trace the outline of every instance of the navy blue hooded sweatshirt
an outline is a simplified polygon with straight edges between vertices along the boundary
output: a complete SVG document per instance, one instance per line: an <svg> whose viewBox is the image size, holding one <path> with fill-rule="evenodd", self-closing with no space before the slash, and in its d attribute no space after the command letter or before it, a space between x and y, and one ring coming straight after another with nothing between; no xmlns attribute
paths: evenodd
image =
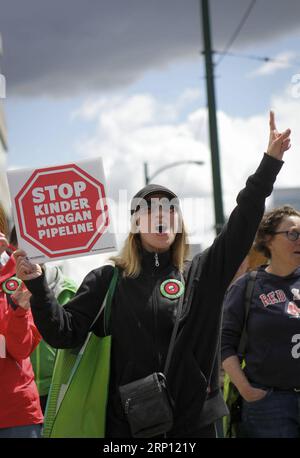
<svg viewBox="0 0 300 458"><path fill-rule="evenodd" d="M300 387L300 267L288 276L282 277L266 272L263 265L258 271L254 287L247 323L247 335L245 355L246 366L245 373L250 382L258 383L268 387L273 387L283 389L295 388ZM224 302L224 314L222 334L222 361L232 355L236 354L245 318L245 291L249 274L245 274L234 283L229 289Z"/></svg>

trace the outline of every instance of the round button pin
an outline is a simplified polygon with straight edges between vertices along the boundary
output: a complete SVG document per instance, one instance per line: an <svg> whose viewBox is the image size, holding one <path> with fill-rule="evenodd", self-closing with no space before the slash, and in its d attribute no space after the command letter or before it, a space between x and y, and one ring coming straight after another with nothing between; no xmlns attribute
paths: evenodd
<svg viewBox="0 0 300 458"><path fill-rule="evenodd" d="M7 294L13 294L18 288L22 283L22 282L19 278L15 277L12 277L3 282L2 287L3 291Z"/></svg>
<svg viewBox="0 0 300 458"><path fill-rule="evenodd" d="M171 299L176 299L181 296L184 292L184 285L181 281L174 279L167 279L162 283L160 287L160 291L163 296L168 298Z"/></svg>

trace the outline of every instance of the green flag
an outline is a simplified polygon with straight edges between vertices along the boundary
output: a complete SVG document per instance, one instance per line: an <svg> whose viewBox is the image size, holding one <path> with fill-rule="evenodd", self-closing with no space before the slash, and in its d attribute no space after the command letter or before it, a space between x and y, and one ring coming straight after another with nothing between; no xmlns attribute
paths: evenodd
<svg viewBox="0 0 300 458"><path fill-rule="evenodd" d="M101 438L105 437L106 406L107 402L110 370L111 335L100 338L89 332L85 342L80 350L68 349L58 351L45 417L43 437L60 438ZM97 318L104 309L105 316L105 328L107 331L110 314L110 306L118 276L118 270L116 267L109 288Z"/></svg>

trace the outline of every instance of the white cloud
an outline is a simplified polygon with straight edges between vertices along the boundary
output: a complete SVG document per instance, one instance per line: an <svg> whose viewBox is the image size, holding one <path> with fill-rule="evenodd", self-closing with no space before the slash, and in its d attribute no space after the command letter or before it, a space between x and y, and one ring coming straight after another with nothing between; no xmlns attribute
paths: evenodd
<svg viewBox="0 0 300 458"><path fill-rule="evenodd" d="M294 51L287 51L277 54L271 61L267 61L249 75L251 77L261 76L265 76L273 74L281 70L291 67L293 61L297 55Z"/></svg>
<svg viewBox="0 0 300 458"><path fill-rule="evenodd" d="M188 88L179 96L176 102L177 110L179 111L184 108L188 104L196 101L199 100L201 93L202 92L198 89L194 88Z"/></svg>
<svg viewBox="0 0 300 458"><path fill-rule="evenodd" d="M171 105L165 105L151 96L143 94L111 100L100 100L82 105L77 114L88 121L96 122L96 130L94 136L77 145L82 156L99 155L103 157L111 195L117 199L119 189L127 189L131 196L144 185L143 163L148 162L150 175L162 166L175 161L186 160L205 160L205 166L185 165L172 168L162 173L154 180L171 188L182 198L198 197L198 205L190 207L188 201L186 206L188 226L193 230L194 237L193 242L201 240L205 244L211 241L213 234L211 230L213 225L212 186L210 159L207 134L207 116L206 109L202 108L182 116L181 96ZM227 216L234 207L237 193L243 187L248 176L255 171L267 146L268 140L268 113L263 113L247 118L232 117L223 112L219 112L218 116L223 195L225 211ZM271 107L275 110L278 130L283 130L289 126L292 130L292 149L286 153L286 162L277 181L277 186L286 187L300 186L300 163L296 145L300 145L300 132L297 125L300 118L300 102L289 95L288 91L273 97Z"/></svg>
<svg viewBox="0 0 300 458"><path fill-rule="evenodd" d="M109 173L115 176L117 163L124 181L123 186L127 187L123 167L122 171L120 165L133 172L142 186L143 174L143 161L149 162L149 168L155 169L167 163L185 158L199 160L203 154L193 131L194 123L192 119L190 127L188 123L179 121L181 111L186 105L186 101L191 101L190 95L186 97L186 92L175 101L173 105L161 103L149 95L142 94L125 98L123 97L113 99L109 102L102 99L97 102L86 103L76 113L76 117L81 116L86 120L96 122L97 128L95 135L77 146L82 155L87 156L100 155L104 157L106 167ZM189 94L195 94L190 90ZM192 116L197 117L196 112ZM133 184L132 193L135 188Z"/></svg>

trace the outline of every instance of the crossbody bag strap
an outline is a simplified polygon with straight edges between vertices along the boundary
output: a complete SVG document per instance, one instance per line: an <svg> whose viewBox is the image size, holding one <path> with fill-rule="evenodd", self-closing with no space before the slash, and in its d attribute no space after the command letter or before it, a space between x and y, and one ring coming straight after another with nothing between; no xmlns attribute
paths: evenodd
<svg viewBox="0 0 300 458"><path fill-rule="evenodd" d="M111 309L111 305L115 290L118 281L119 271L117 267L114 267L114 272L108 291L105 299L104 310L104 332L105 336L109 335L110 333L110 323Z"/></svg>
<svg viewBox="0 0 300 458"><path fill-rule="evenodd" d="M114 267L114 272L112 277L110 281L109 287L106 294L101 306L99 310L90 327L89 332L92 328L102 313L104 312L104 336L108 335L109 325L110 316L111 312L111 304L112 300L118 280L119 272L117 267Z"/></svg>
<svg viewBox="0 0 300 458"><path fill-rule="evenodd" d="M106 294L100 309L92 323L90 327L89 332L85 341L77 355L76 359L66 384L61 385L56 406L56 415L61 405L65 395L69 387L78 367L80 363L85 350L91 336L91 330L93 326L103 311L106 312L104 319L104 326L105 336L107 335L106 330L107 332L106 322L109 323L111 303L117 282L119 273L117 267L114 267L114 272L111 280Z"/></svg>
<svg viewBox="0 0 300 458"><path fill-rule="evenodd" d="M164 368L164 374L166 377L169 368L173 351L176 338L179 325L180 318L182 314L183 304L185 295L185 291L181 296L180 295L177 311L176 318L171 337L169 345L168 351ZM181 281L184 285L184 279L182 274L180 274L181 276Z"/></svg>
<svg viewBox="0 0 300 458"><path fill-rule="evenodd" d="M91 329L103 311L105 315L104 318L104 331L106 332L108 328L105 327L106 316L110 317L110 311L111 303L114 292L118 277L118 270L115 266L113 276L110 282L109 287L101 307L90 328L87 338L79 352L77 358L70 375L70 380L72 379L74 374L76 371L88 342L91 334ZM107 335L105 332L105 336Z"/></svg>
<svg viewBox="0 0 300 458"><path fill-rule="evenodd" d="M250 272L246 288L245 297L245 312L244 323L238 349L238 355L242 356L243 358L245 351L246 347L247 335L247 321L249 313L251 302L255 284L255 282L257 275L257 270L255 270Z"/></svg>

